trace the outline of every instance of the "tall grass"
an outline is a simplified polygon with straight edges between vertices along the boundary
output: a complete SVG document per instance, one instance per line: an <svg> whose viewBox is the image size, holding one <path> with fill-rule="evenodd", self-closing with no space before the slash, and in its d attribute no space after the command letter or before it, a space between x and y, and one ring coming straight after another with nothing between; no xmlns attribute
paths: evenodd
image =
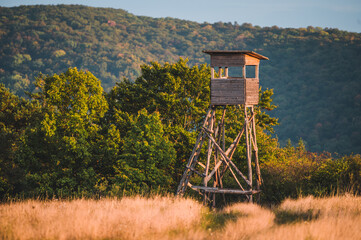
<svg viewBox="0 0 361 240"><path fill-rule="evenodd" d="M329 240L336 239L361 239L361 198L350 195L345 195L343 196L336 196L325 198L315 198L311 196L295 200L286 200L275 210L277 226L264 233L260 234L256 239L269 239L268 235L275 239L325 239Z"/></svg>
<svg viewBox="0 0 361 240"><path fill-rule="evenodd" d="M346 195L326 198L307 197L296 200L286 200L279 206L273 209L267 209L253 204L239 203L228 206L221 210L211 211L205 208L197 201L190 199L182 199L171 197L124 197L120 199L110 198L95 200L80 199L67 201L61 200L44 201L32 200L0 204L0 239L210 239L337 239L361 239L361 197Z"/></svg>
<svg viewBox="0 0 361 240"><path fill-rule="evenodd" d="M113 199L89 200L82 199L69 201L39 201L31 200L0 205L0 238L4 239L149 239L164 238L173 231L185 231L195 225L200 221L203 208L201 204L189 199L176 199L169 197L160 197L148 198L135 197L131 198Z"/></svg>

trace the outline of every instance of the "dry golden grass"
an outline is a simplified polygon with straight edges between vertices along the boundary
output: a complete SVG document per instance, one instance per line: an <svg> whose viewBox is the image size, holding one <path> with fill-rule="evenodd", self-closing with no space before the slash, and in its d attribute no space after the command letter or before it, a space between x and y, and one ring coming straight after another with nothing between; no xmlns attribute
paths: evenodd
<svg viewBox="0 0 361 240"><path fill-rule="evenodd" d="M32 200L21 202L0 205L0 238L3 239L152 239L163 238L175 231L185 231L190 228L192 224L196 224L200 221L203 208L201 204L189 199L176 199L169 197L163 197L147 198L136 197L132 198L93 200L87 200L83 199L68 201L36 201Z"/></svg>
<svg viewBox="0 0 361 240"><path fill-rule="evenodd" d="M280 207L276 210L276 214L283 224L278 224L277 227L272 228L258 235L255 239L325 239L329 240L338 239L361 239L361 198L350 195L346 195L344 196L337 196L326 198L320 198L308 197L295 200L287 200L282 203Z"/></svg>
<svg viewBox="0 0 361 240"><path fill-rule="evenodd" d="M280 206L273 210L262 208L258 205L241 203L234 204L218 211L210 211L194 200L169 197L155 197L151 198L135 197L127 197L120 199L87 200L83 199L67 201L45 201L31 200L4 204L0 204L0 239L210 239L328 239L361 239L361 198L353 196L339 196L341 197L319 198L308 197L295 200L286 200Z"/></svg>

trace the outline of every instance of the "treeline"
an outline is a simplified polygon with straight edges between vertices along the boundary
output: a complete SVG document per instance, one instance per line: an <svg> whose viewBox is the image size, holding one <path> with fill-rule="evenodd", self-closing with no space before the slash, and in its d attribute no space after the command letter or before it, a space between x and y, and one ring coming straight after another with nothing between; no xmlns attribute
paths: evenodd
<svg viewBox="0 0 361 240"><path fill-rule="evenodd" d="M209 91L210 68L206 65L189 67L186 60L181 59L177 62L161 64L155 62L141 67L141 75L134 82L126 80L115 85L109 93L104 92L99 80L91 73L72 68L58 75L39 75L35 82L35 90L28 99L20 98L1 85L0 92L0 199L36 197L106 196L133 193L146 193L154 191L174 192L195 142L196 135L209 104ZM285 148L279 147L278 141L267 134L277 123L277 119L269 116L267 112L275 108L272 102L273 90L260 90L260 103L257 108L257 128L260 162L264 180L262 198L264 202L276 203L287 197L296 197L300 193L317 195L328 194L334 191L353 191L360 194L361 186L361 158L358 154L335 159L328 153L319 154L308 152L301 139L295 148L290 142ZM242 124L242 115L234 108L228 107L226 144L231 143ZM245 147L241 146L234 154L234 161L241 170L245 168ZM226 177L224 184L230 184Z"/></svg>
<svg viewBox="0 0 361 240"><path fill-rule="evenodd" d="M151 61L166 62L175 62L181 56L189 58L191 64L204 63L210 60L200 50L207 49L231 50L236 49L253 50L269 57L270 61L262 63L260 72L261 86L275 89L274 103L280 107L270 115L279 118L281 126L274 128L281 144L285 146L288 138L297 143L299 137L303 139L308 149L319 152L326 151L342 154L361 153L361 67L361 59L358 55L361 51L361 34L312 26L297 29L272 27L261 27L246 23L240 25L236 23L200 23L170 18L153 18L133 15L125 11L117 9L94 8L76 5L59 5L57 6L23 6L11 8L0 8L0 82L19 96L25 96L24 91L34 92L33 80L40 72L51 75L55 73L64 72L71 66L90 71L101 80L103 88L108 92L124 77L133 81L141 74L140 65L147 64Z"/></svg>

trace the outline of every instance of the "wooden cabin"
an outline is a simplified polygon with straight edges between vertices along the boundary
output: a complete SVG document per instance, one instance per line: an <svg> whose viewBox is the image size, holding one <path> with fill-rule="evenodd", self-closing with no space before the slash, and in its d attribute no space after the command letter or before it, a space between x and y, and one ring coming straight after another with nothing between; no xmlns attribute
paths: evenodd
<svg viewBox="0 0 361 240"><path fill-rule="evenodd" d="M211 105L215 106L218 105L238 105L240 104L250 106L258 104L259 100L259 66L260 60L268 60L268 58L252 51L232 50L227 51L213 50L206 50L202 52L211 55ZM240 68L240 76L229 76L229 68ZM248 78L246 72L247 66L253 66L253 73L250 73ZM215 70L218 66L218 76L215 78Z"/></svg>

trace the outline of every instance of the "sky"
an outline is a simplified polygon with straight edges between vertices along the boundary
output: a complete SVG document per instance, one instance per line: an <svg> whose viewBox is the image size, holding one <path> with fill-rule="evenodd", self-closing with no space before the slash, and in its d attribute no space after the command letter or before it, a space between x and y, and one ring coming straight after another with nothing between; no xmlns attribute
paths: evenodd
<svg viewBox="0 0 361 240"><path fill-rule="evenodd" d="M51 4L77 4L96 7L107 7L125 10L132 14L159 18L160 17L170 17L194 21L201 23L227 22L242 24L243 23L249 23L263 27L270 26L278 26L284 28L297 28L309 26L327 28L335 28L348 31L361 33L361 0L246 0L150 0L0 0L0 6L9 7L24 5Z"/></svg>

